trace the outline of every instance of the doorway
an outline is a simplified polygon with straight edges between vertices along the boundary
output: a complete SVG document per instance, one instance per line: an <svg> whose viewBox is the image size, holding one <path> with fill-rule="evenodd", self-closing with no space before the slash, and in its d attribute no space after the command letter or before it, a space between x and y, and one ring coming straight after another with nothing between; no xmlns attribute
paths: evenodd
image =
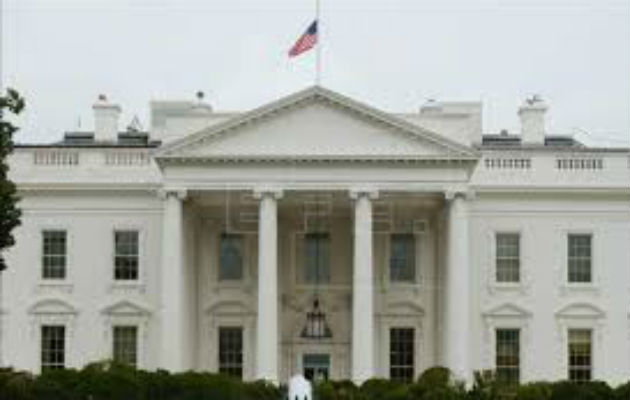
<svg viewBox="0 0 630 400"><path fill-rule="evenodd" d="M303 376L310 381L321 381L329 379L330 371L330 355L325 353L311 353L303 355L302 363L303 367Z"/></svg>

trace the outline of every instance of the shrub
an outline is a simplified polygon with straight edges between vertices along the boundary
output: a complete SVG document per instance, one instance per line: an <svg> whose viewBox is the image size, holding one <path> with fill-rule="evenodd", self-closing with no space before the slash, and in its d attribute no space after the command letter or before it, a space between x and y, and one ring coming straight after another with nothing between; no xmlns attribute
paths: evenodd
<svg viewBox="0 0 630 400"><path fill-rule="evenodd" d="M630 398L630 382L621 385L614 389L614 396L615 400L629 400Z"/></svg>
<svg viewBox="0 0 630 400"><path fill-rule="evenodd" d="M552 391L550 400L614 400L614 392L606 383L597 381L591 382L578 383L565 381L561 381L552 385Z"/></svg>
<svg viewBox="0 0 630 400"><path fill-rule="evenodd" d="M535 382L522 385L517 387L516 392L516 400L550 400L552 392L552 384L545 382Z"/></svg>
<svg viewBox="0 0 630 400"><path fill-rule="evenodd" d="M195 372L172 374L166 371L149 372L136 370L130 367L109 362L90 364L82 370L60 370L48 371L38 376L9 369L0 369L0 400L227 400L278 400L286 398L286 388L279 388L266 381L245 382L223 375ZM630 382L613 389L604 382L573 383L564 381L553 383L539 382L506 388L498 384L491 372L476 373L474 386L467 391L463 385L453 381L452 376L448 369L438 367L427 370L414 383L404 384L384 379L370 379L359 388L350 381L325 381L314 386L315 400L544 400L630 400Z"/></svg>

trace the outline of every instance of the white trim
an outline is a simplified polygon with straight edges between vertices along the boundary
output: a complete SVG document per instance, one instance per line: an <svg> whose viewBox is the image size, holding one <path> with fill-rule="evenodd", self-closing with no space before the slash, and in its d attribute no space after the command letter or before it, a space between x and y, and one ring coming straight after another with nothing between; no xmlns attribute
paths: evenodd
<svg viewBox="0 0 630 400"><path fill-rule="evenodd" d="M583 228L567 227L561 230L563 236L561 248L562 250L562 264L560 270L562 274L562 280L559 289L561 295L583 294L600 295L602 277L598 260L599 256L599 238L604 237L598 232L599 230L594 223L588 223ZM591 282L569 282L568 277L569 260L568 253L569 235L591 235Z"/></svg>
<svg viewBox="0 0 630 400"><path fill-rule="evenodd" d="M104 319L104 331L103 340L104 348L102 349L103 359L113 360L114 357L113 352L114 343L113 330L115 326L133 326L137 327L137 331L136 356L137 356L136 365L137 369L147 369L151 366L148 365L147 354L149 353L148 344L148 339L150 323L149 317L145 315L129 315L112 313L107 315Z"/></svg>
<svg viewBox="0 0 630 400"><path fill-rule="evenodd" d="M126 294L136 292L145 293L148 273L147 256L146 252L147 244L147 240L146 225L134 222L116 223L110 228L109 241L109 266L108 270L109 288L109 293ZM115 280L115 233L118 231L136 231L138 234L138 279L134 280Z"/></svg>
<svg viewBox="0 0 630 400"><path fill-rule="evenodd" d="M37 233L38 237L37 246L37 263L36 280L37 290L41 292L49 292L49 291L70 293L74 290L73 278L75 274L74 265L74 253L73 248L74 242L74 235L70 226L68 223L46 223L37 224ZM65 266L65 278L61 279L47 278L43 277L43 231L63 231L66 233Z"/></svg>
<svg viewBox="0 0 630 400"><path fill-rule="evenodd" d="M520 223L506 222L497 221L490 226L486 232L486 246L487 252L485 257L485 282L488 292L493 295L497 293L514 293L527 294L531 291L532 283L530 269L530 254L529 249L530 236L524 224ZM496 265L496 238L498 234L517 234L519 237L519 282L498 282L496 279L497 272Z"/></svg>
<svg viewBox="0 0 630 400"><path fill-rule="evenodd" d="M530 369L535 368L534 364L530 366L530 350L532 338L531 325L532 312L514 303L505 303L488 310L483 313L483 320L485 329L483 331L483 344L482 361L483 369L496 369L496 329L519 329L520 350L520 382L526 381L531 374Z"/></svg>
<svg viewBox="0 0 630 400"><path fill-rule="evenodd" d="M424 325L424 316L421 317L409 315L407 316L385 316L381 317L380 354L380 360L381 371L374 371L379 375L384 378L390 379L390 333L392 328L410 328L414 329L414 380L427 368L431 366L428 345L425 340Z"/></svg>

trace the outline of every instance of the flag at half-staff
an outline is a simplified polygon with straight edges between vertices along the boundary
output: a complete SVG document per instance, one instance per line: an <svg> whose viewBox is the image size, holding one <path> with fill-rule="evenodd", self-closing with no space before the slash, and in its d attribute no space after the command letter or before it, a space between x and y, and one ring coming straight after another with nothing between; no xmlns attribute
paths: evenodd
<svg viewBox="0 0 630 400"><path fill-rule="evenodd" d="M296 42L290 50L289 53L289 57L294 57L299 55L313 48L317 43L318 38L317 25L317 20L312 22L312 23L305 32Z"/></svg>

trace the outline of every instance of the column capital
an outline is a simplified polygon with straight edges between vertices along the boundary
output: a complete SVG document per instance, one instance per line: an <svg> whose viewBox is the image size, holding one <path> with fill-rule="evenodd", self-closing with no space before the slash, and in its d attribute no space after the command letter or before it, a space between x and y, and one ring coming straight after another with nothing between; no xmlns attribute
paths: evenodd
<svg viewBox="0 0 630 400"><path fill-rule="evenodd" d="M183 188L162 188L157 191L158 196L161 200L165 200L169 197L175 197L180 200L185 200L187 197L187 193L188 195L187 189Z"/></svg>
<svg viewBox="0 0 630 400"><path fill-rule="evenodd" d="M283 197L283 190L279 188L271 187L257 187L259 188L254 188L253 193L253 197L256 199L261 199L268 196L273 198L277 201Z"/></svg>
<svg viewBox="0 0 630 400"><path fill-rule="evenodd" d="M466 200L474 200L475 198L475 193L473 190L465 189L449 189L444 192L444 196L446 200L451 201L458 197L463 199Z"/></svg>
<svg viewBox="0 0 630 400"><path fill-rule="evenodd" d="M364 196L371 200L376 200L379 196L379 192L377 189L368 187L358 187L354 188L350 188L349 195L351 199L356 200Z"/></svg>

